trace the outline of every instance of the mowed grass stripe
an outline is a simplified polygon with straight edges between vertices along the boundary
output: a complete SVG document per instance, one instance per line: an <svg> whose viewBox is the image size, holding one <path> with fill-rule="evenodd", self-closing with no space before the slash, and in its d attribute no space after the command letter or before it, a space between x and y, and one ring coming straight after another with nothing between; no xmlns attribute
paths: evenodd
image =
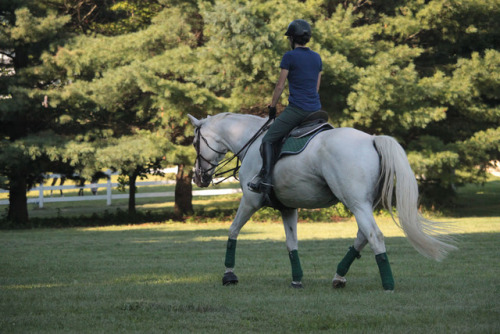
<svg viewBox="0 0 500 334"><path fill-rule="evenodd" d="M425 259L414 250L389 218L379 217L378 221L384 234L396 282L396 293L387 295L383 292L373 254L368 246L360 260L356 260L348 274L348 286L342 290L333 290L330 285L337 264L351 244L357 230L355 222L350 220L339 223L299 223L299 244L306 288L302 292L288 288L291 277L290 266L285 246L283 225L276 222L260 223L251 221L245 226L239 239L236 264L240 285L224 288L221 283L228 223L187 224L173 223L95 228L51 229L0 232L0 330L5 333L26 332L180 332L271 332L280 333L334 331L351 332L421 332L438 333L447 332L470 333L498 332L500 304L498 297L500 217L444 219L454 220L461 234L457 235L459 249L441 263Z"/></svg>

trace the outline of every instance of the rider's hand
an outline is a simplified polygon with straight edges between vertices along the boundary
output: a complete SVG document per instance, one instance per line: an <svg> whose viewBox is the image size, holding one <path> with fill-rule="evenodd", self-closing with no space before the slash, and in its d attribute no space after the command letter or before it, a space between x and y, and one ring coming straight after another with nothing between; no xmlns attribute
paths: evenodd
<svg viewBox="0 0 500 334"><path fill-rule="evenodd" d="M268 105L269 113L269 119L271 119L271 120L276 118L276 111L277 113L276 107L271 107L273 106Z"/></svg>

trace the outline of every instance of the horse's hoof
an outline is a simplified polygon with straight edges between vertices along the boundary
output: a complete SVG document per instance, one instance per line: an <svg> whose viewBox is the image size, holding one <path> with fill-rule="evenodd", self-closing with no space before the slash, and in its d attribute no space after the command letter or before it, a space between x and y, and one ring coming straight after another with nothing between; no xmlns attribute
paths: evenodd
<svg viewBox="0 0 500 334"><path fill-rule="evenodd" d="M344 288L346 284L346 282L338 281L334 280L332 284L333 288Z"/></svg>
<svg viewBox="0 0 500 334"><path fill-rule="evenodd" d="M332 283L333 288L344 288L346 284L347 279L346 281L345 277L341 276L337 274L336 273Z"/></svg>
<svg viewBox="0 0 500 334"><path fill-rule="evenodd" d="M236 275L232 272L226 272L223 277L222 280L223 285L226 286L231 285L235 285L238 283L238 279Z"/></svg>
<svg viewBox="0 0 500 334"><path fill-rule="evenodd" d="M292 281L291 285L289 286L296 289L303 289L304 287L302 283L300 282L298 282Z"/></svg>

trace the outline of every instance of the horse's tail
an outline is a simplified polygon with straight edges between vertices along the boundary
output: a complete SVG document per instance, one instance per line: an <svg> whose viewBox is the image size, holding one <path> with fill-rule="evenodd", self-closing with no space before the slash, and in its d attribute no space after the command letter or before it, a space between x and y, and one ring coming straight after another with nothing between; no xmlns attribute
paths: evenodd
<svg viewBox="0 0 500 334"><path fill-rule="evenodd" d="M379 183L381 187L381 200L383 205L390 213L395 223L402 229L414 248L424 256L440 261L447 255L448 251L456 249L450 242L454 241L450 236L445 234L447 230L446 224L431 221L422 217L418 211L418 186L414 175L404 150L394 138L387 136L374 136L374 144L379 154L381 163L381 169ZM392 212L392 201L395 179L397 179L397 185L395 194L396 200L396 207L398 212L399 224L395 219Z"/></svg>

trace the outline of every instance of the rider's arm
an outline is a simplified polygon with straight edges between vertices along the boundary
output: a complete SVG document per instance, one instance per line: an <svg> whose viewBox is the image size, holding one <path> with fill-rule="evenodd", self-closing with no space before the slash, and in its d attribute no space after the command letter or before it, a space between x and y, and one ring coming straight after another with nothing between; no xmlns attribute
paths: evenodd
<svg viewBox="0 0 500 334"><path fill-rule="evenodd" d="M272 99L270 106L275 107L284 89L289 70L285 69L281 69L280 75L277 84L276 84Z"/></svg>
<svg viewBox="0 0 500 334"><path fill-rule="evenodd" d="M321 77L321 72L319 72L317 84L317 91L319 92Z"/></svg>

